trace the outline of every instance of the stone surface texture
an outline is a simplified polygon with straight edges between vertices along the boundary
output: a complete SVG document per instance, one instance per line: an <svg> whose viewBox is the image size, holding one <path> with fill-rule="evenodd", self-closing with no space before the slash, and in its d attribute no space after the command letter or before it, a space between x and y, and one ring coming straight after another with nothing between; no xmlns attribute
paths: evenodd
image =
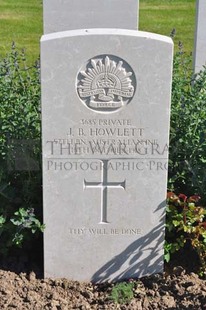
<svg viewBox="0 0 206 310"><path fill-rule="evenodd" d="M197 0L196 11L196 30L195 41L194 60L194 69L195 73L199 72L206 64L206 1L204 0Z"/></svg>
<svg viewBox="0 0 206 310"><path fill-rule="evenodd" d="M131 29L136 30L138 27L138 0L44 0L43 4L44 20L44 32L45 34L49 33L72 30L78 29L97 28L110 28Z"/></svg>
<svg viewBox="0 0 206 310"><path fill-rule="evenodd" d="M139 31L110 29L95 29L91 30L78 30L46 35L42 37L41 46L42 110L44 205L44 221L46 225L44 243L45 277L66 277L73 280L98 282L115 281L162 272L163 268L163 256L165 201L167 180L167 170L171 83L173 42L170 38Z"/></svg>

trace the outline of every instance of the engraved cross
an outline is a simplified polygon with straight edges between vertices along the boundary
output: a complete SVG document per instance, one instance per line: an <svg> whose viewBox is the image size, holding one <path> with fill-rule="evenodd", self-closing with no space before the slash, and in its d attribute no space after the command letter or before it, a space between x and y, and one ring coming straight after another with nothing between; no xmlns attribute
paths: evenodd
<svg viewBox="0 0 206 310"><path fill-rule="evenodd" d="M125 191L126 185L126 180L125 180L122 182L108 182L108 178L107 174L108 168L108 161L110 160L102 160L103 165L102 166L101 182L89 182L84 179L84 189L91 188L100 188L101 190L101 220L99 224L104 224L108 223L107 218L107 189L110 188L123 188Z"/></svg>

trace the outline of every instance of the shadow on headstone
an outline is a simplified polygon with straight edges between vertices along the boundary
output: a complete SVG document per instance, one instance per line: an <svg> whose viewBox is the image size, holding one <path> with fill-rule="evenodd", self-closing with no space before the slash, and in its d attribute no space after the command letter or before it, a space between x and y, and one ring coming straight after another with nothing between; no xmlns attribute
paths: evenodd
<svg viewBox="0 0 206 310"><path fill-rule="evenodd" d="M163 272L163 262L162 258L159 254L162 250L162 245L164 241L164 224L165 222L164 209L167 201L163 201L158 207L155 212L161 209L163 210L162 216L158 225L147 234L130 244L127 248L112 259L96 272L93 276L91 280L92 282L99 283L107 282L112 278L114 282L130 279L132 274L132 278L137 278L155 273ZM120 274L118 271L121 270L123 265L128 265L127 269ZM157 246L151 248L151 244L155 241Z"/></svg>

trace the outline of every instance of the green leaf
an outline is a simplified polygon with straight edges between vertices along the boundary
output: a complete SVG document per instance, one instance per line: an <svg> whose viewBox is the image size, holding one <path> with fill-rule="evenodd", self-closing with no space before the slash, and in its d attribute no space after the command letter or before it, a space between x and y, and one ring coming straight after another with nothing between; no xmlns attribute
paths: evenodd
<svg viewBox="0 0 206 310"><path fill-rule="evenodd" d="M170 253L168 251L164 256L165 261L168 263L170 260Z"/></svg>

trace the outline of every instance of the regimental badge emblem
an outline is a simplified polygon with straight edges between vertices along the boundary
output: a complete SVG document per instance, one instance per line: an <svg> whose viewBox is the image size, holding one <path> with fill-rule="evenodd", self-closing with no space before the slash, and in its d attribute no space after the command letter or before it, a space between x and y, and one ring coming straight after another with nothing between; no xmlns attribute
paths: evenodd
<svg viewBox="0 0 206 310"><path fill-rule="evenodd" d="M117 110L127 105L132 99L134 95L136 87L136 80L135 75L132 69L128 63L122 59L116 56L110 55L101 55L89 60L83 69L78 73L77 80L77 92L82 102L89 108L98 112L112 112Z"/></svg>

